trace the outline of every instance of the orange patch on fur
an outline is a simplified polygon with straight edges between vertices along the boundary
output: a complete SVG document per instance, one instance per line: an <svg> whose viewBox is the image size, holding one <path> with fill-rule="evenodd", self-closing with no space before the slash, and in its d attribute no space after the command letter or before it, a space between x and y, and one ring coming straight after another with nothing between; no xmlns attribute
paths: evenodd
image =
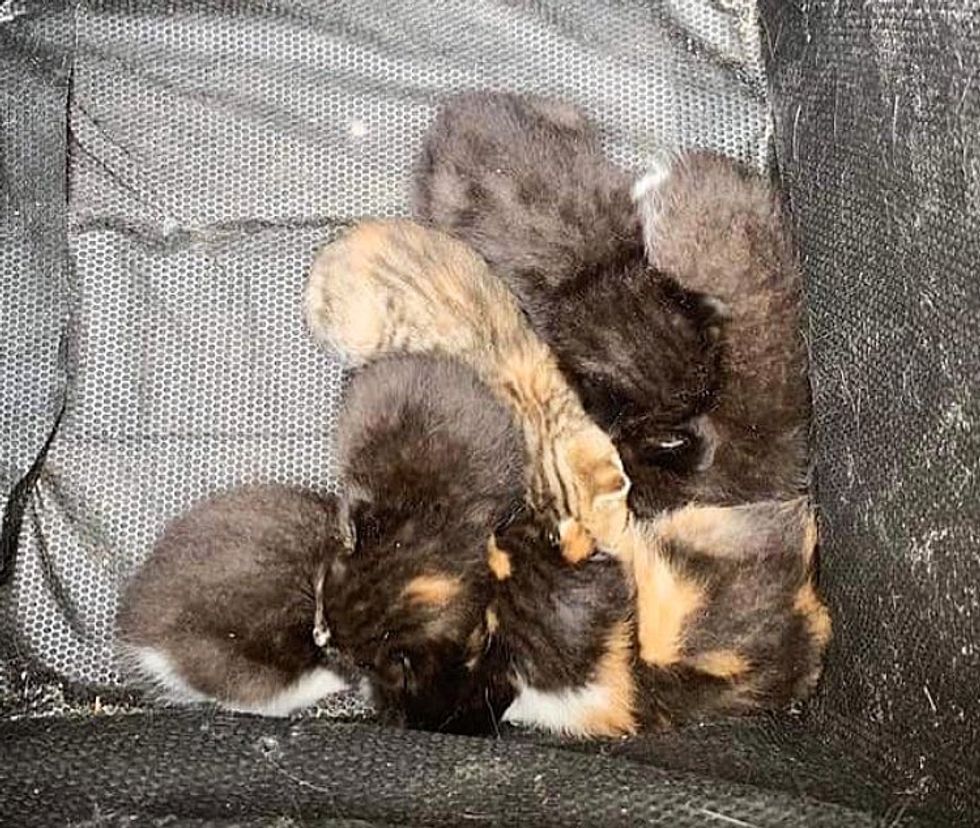
<svg viewBox="0 0 980 828"><path fill-rule="evenodd" d="M573 565L577 564L591 556L595 550L595 543L592 537L579 521L569 518L561 522L559 529L561 553L564 559Z"/></svg>
<svg viewBox="0 0 980 828"><path fill-rule="evenodd" d="M493 613L495 623L496 617L492 609L488 609L486 617L486 626L479 624L473 629L467 639L467 652L469 657L465 663L466 667L471 671L475 668L488 645L490 637L496 629L496 623L491 627L490 622L490 618Z"/></svg>
<svg viewBox="0 0 980 828"><path fill-rule="evenodd" d="M719 649L700 653L687 659L688 663L695 668L718 678L729 679L735 678L749 671L750 666L747 660L734 650Z"/></svg>
<svg viewBox="0 0 980 828"><path fill-rule="evenodd" d="M655 541L632 558L636 585L636 607L639 656L646 663L662 667L674 664L680 660L686 620L704 604L705 596L698 584L681 576L663 556L659 542Z"/></svg>
<svg viewBox="0 0 980 828"><path fill-rule="evenodd" d="M817 595L812 582L808 581L797 593L794 603L794 609L804 616L810 633L820 648L825 647L831 638L832 630L832 624L829 611Z"/></svg>
<svg viewBox="0 0 980 828"><path fill-rule="evenodd" d="M633 655L631 628L629 622L621 621L614 626L607 639L605 652L598 663L595 676L590 683L601 687L607 693L607 704L589 713L580 724L584 734L591 736L617 736L634 734L637 729L635 714L635 698L636 688L632 669Z"/></svg>
<svg viewBox="0 0 980 828"><path fill-rule="evenodd" d="M505 580L511 576L512 572L512 567L510 557L508 553L498 547L494 536L491 536L487 545L487 559L489 568L497 580Z"/></svg>
<svg viewBox="0 0 980 828"><path fill-rule="evenodd" d="M499 627L499 619L494 609L492 607L487 609L485 615L487 631L489 635L495 634Z"/></svg>
<svg viewBox="0 0 980 828"><path fill-rule="evenodd" d="M462 587L461 580L457 577L440 574L428 574L418 576L410 581L402 591L402 597L413 603L434 606L444 606L454 599Z"/></svg>

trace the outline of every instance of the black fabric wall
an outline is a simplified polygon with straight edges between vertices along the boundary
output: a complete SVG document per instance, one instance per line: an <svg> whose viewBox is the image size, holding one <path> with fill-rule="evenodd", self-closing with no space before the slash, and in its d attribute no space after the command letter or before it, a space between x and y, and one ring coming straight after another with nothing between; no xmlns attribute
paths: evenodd
<svg viewBox="0 0 980 828"><path fill-rule="evenodd" d="M846 733L856 749L897 770L914 796L964 815L980 807L980 342L980 18L975 7L934 0L913 3L878 0L868 3L765 3L765 41L776 120L777 155L794 209L808 283L817 477L823 539L821 580L838 623L814 719L818 729Z"/></svg>

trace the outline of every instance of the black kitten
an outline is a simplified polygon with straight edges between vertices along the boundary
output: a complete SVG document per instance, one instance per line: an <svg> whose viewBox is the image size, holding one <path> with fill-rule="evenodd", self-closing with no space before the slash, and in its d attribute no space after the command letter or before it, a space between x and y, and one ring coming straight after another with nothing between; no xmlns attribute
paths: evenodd
<svg viewBox="0 0 980 828"><path fill-rule="evenodd" d="M314 643L315 586L323 570L343 546L334 499L291 488L271 485L242 488L200 502L168 525L150 555L125 590L118 618L118 638L124 662L135 674L151 683L165 699L175 702L215 701L226 708L269 715L285 715L346 687L350 677L339 661Z"/></svg>
<svg viewBox="0 0 980 828"><path fill-rule="evenodd" d="M438 115L426 139L415 173L413 202L416 215L471 244L515 293L538 334L549 344L591 416L611 435L618 448L644 464L684 470L710 461L711 446L698 418L712 402L716 381L718 322L715 303L683 289L652 267L644 256L641 228L630 193L631 177L602 156L594 129L581 111L567 104L502 93L470 93L450 100ZM634 492L630 500L645 504L644 492Z"/></svg>
<svg viewBox="0 0 980 828"><path fill-rule="evenodd" d="M380 711L410 726L458 731L481 730L501 714L511 697L509 687L500 698L480 691L481 707L471 717L462 715L456 698L472 694L473 671L482 649L489 582L485 553L489 537L522 508L526 465L522 434L508 411L470 369L453 359L422 355L384 358L365 367L353 378L338 425L341 478L345 493L343 511L350 534L349 553L338 558L325 576L326 620L334 644L367 672Z"/></svg>

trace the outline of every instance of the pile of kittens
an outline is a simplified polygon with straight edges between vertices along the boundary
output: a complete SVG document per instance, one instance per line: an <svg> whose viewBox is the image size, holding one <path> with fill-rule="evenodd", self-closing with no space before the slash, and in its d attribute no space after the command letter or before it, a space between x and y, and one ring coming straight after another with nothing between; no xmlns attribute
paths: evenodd
<svg viewBox="0 0 980 828"><path fill-rule="evenodd" d="M315 261L305 293L307 322L314 336L356 369L338 423L339 496L275 486L248 487L208 499L171 523L125 592L117 635L129 665L173 701L212 701L234 710L281 716L348 687L361 685L387 720L414 727L469 733L494 732L501 720L579 736L615 736L694 720L785 706L813 689L830 634L830 618L814 587L815 518L806 496L809 404L805 348L800 334L801 277L777 196L766 181L719 156L701 152L665 154L638 183L602 155L595 128L579 109L561 102L501 93L468 93L446 102L425 140L412 185L415 220L365 221L325 247Z"/></svg>

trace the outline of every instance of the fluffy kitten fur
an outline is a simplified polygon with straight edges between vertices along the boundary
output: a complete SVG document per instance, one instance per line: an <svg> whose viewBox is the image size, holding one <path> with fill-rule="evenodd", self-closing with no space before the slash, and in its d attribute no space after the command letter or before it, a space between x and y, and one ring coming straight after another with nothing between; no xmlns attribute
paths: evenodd
<svg viewBox="0 0 980 828"><path fill-rule="evenodd" d="M487 662L508 666L519 694L504 719L582 737L618 735L710 717L781 707L808 694L819 676L822 656L830 635L830 619L812 584L812 563L817 534L812 514L802 499L734 507L686 507L637 527L642 546L632 571L624 571L621 561L595 557L579 567L569 566L536 526L517 523L498 536L490 561L497 583L488 612L492 632Z"/></svg>
<svg viewBox="0 0 980 828"><path fill-rule="evenodd" d="M549 349L532 332L507 287L490 274L485 264L468 246L444 234L409 222L393 220L365 222L319 252L306 289L306 315L311 331L356 365L395 352L438 352L459 357L510 407L523 428L529 459L529 487L531 503L538 516L565 529L575 517L600 543L611 549L626 523L629 484L611 440L585 413L577 397L565 381ZM575 534L563 536L565 553L574 561L592 552Z"/></svg>
<svg viewBox="0 0 980 828"><path fill-rule="evenodd" d="M171 701L214 701L230 709L282 716L346 686L348 675L337 660L314 644L315 587L320 569L343 547L334 498L272 485L242 488L201 501L168 525L151 553L125 590L117 622L120 650L125 664Z"/></svg>
<svg viewBox="0 0 980 828"><path fill-rule="evenodd" d="M518 297L536 332L550 346L585 407L631 461L627 474L638 464L682 470L710 462L711 440L696 418L709 407L716 387L718 322L714 304L694 292L682 290L647 262L638 216L630 194L632 177L603 157L595 130L582 111L568 104L512 94L480 92L454 97L441 109L426 138L414 176L413 206L417 216L469 243ZM645 506L648 492L635 492L631 500Z"/></svg>
<svg viewBox="0 0 980 828"><path fill-rule="evenodd" d="M455 698L474 693L471 663L481 644L489 578L485 560L486 540L523 507L525 460L522 436L508 410L465 365L455 360L429 355L403 355L375 361L354 375L338 424L340 474L344 497L342 512L349 528L348 552L327 569L324 589L326 622L334 644L367 674L381 712L410 726L458 731L481 729L501 714L512 694L508 687L484 683L475 709L462 711Z"/></svg>
<svg viewBox="0 0 980 828"><path fill-rule="evenodd" d="M782 212L779 195L765 179L721 156L700 151L665 157L635 187L650 261L688 290L712 294L727 308L719 389L709 417L710 428L718 435L712 464L681 475L637 462L629 445L621 446L626 467L642 495L668 491L680 499L727 503L790 498L805 491L807 483L807 443L810 403L806 351L801 329L802 280L792 240ZM637 504L641 512L663 502L654 495L648 504Z"/></svg>

